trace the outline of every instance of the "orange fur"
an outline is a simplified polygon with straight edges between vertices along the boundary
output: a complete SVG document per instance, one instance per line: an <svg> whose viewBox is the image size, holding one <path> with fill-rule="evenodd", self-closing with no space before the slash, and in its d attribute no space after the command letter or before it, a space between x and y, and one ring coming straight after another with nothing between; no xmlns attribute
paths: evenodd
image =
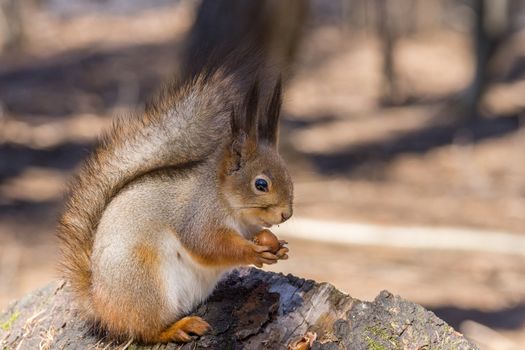
<svg viewBox="0 0 525 350"><path fill-rule="evenodd" d="M224 266L235 266L254 263L254 244L250 242L231 229L221 229L214 233L208 235L208 241L204 244L199 245L191 248L186 248L191 257L200 264L211 267Z"/></svg>
<svg viewBox="0 0 525 350"><path fill-rule="evenodd" d="M194 244L190 247L184 246L191 258L199 264L209 267L227 267L252 264L260 267L264 264L273 264L280 258L272 253L270 247L259 246L243 237L238 233L231 229L224 228L211 232L207 237L206 244Z"/></svg>

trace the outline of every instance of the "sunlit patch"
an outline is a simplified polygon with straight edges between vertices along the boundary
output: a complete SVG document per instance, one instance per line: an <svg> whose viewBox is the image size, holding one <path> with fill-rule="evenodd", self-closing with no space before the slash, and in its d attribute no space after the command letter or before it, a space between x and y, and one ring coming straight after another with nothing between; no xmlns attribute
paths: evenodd
<svg viewBox="0 0 525 350"><path fill-rule="evenodd" d="M0 142L27 146L34 149L43 149L53 147L68 142L78 142L93 141L111 124L111 118L89 114L80 114L64 120L50 121L45 123L33 124L29 122L6 117L0 122Z"/></svg>
<svg viewBox="0 0 525 350"><path fill-rule="evenodd" d="M26 170L19 176L6 181L0 185L0 198L13 201L18 200L38 202L52 201L61 199L65 188L66 176L62 171L32 167Z"/></svg>

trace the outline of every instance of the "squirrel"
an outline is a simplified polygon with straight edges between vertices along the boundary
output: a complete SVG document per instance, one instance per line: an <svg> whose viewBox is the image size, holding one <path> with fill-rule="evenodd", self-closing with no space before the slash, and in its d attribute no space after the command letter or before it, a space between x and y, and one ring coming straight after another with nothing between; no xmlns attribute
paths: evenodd
<svg viewBox="0 0 525 350"><path fill-rule="evenodd" d="M111 132L81 168L71 189L70 197L59 223L58 236L61 242L64 274L84 316L114 338L131 338L145 343L188 342L191 334L203 335L210 326L198 316L185 316L209 296L223 274L235 266L252 264L259 267L287 258L288 248L282 244L276 253L269 247L255 244L251 239L259 231L286 220L292 215L293 185L285 164L277 150L278 125L282 96L280 79L275 85L270 99L261 107L257 80L243 93L239 75L219 70L207 75L201 75L163 96L141 116L118 120Z"/></svg>
<svg viewBox="0 0 525 350"><path fill-rule="evenodd" d="M58 226L58 237L61 249L61 269L83 318L113 339L131 339L144 343L189 342L192 335L202 336L211 328L201 317L187 315L210 295L223 274L237 266L272 264L289 256L284 240L273 248L258 244L253 239L256 234L292 217L293 184L285 163L278 153L277 140L282 97L282 83L271 67L280 66L279 75L286 71L291 51L273 49L294 42L302 20L291 21L297 25L290 26L288 13L292 3L298 13L303 13L304 2L300 0L285 4L279 1L249 2L242 0L203 0L192 31L178 81L162 91L143 113L116 120L112 129L80 168L70 187L68 199ZM288 23L290 35L272 30L275 13L281 13L279 22ZM210 41L206 38L218 31L224 34ZM238 23L233 34L229 23Z"/></svg>

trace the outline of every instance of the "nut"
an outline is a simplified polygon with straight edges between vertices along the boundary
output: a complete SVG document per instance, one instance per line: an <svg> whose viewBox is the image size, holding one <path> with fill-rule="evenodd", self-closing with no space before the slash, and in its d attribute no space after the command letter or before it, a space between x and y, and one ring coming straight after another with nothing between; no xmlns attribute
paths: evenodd
<svg viewBox="0 0 525 350"><path fill-rule="evenodd" d="M258 244L256 245L267 246L271 248L272 253L277 253L281 247L280 243L278 239L270 230L265 229L261 231L254 237L254 243Z"/></svg>

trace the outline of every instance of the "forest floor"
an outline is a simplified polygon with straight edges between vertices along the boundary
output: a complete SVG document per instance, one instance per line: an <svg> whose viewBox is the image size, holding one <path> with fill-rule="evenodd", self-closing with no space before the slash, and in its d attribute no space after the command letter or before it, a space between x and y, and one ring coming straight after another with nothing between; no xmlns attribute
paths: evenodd
<svg viewBox="0 0 525 350"><path fill-rule="evenodd" d="M310 28L299 54L297 71L286 92L281 147L296 182L296 216L341 221L365 222L383 225L468 227L486 231L506 231L520 236L525 233L525 132L523 114L525 85L520 77L519 52L514 52L500 74L507 78L492 85L484 102L483 117L470 123L458 122L460 111L453 106L472 73L468 41L464 36L450 32L427 33L402 40L396 50L399 94L395 105L381 103L380 57L377 40L370 36L346 32L335 25L320 25ZM140 105L174 73L184 33L191 22L191 11L183 6L147 10L131 16L112 14L56 17L44 12L35 14L27 34L27 43L23 51L0 55L0 309L10 301L56 277L55 269L57 253L54 231L68 177L93 146L97 137L110 123L113 115L127 113ZM372 299L383 288L430 308L454 326L471 333L472 320L518 343L525 341L525 256L471 252L421 250L386 247L357 247L290 239L291 258L272 269L332 283L357 298ZM474 327L479 334L493 334L489 331Z"/></svg>

